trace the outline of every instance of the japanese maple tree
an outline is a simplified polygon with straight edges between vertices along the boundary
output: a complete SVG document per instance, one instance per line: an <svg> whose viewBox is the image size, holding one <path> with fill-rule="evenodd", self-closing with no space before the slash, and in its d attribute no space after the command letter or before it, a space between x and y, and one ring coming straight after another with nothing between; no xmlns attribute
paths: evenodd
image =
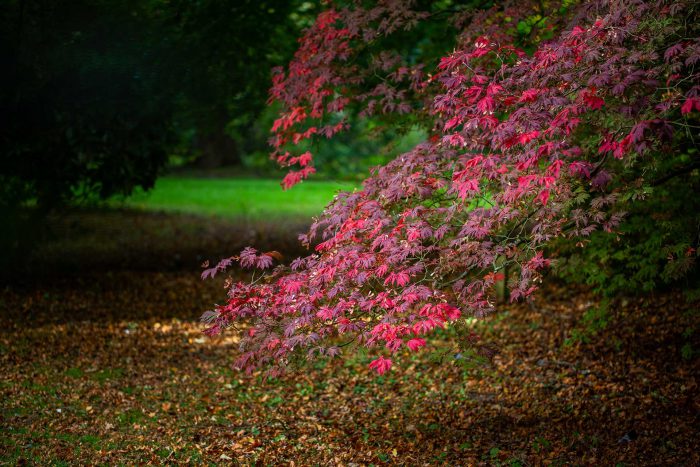
<svg viewBox="0 0 700 467"><path fill-rule="evenodd" d="M699 160L696 141L700 110L698 6L695 2L523 2L482 8L478 2L441 9L432 4L389 0L367 7L366 2L330 5L301 39L299 49L287 69L274 70L271 100L282 105L272 130L273 159L290 170L282 183L288 189L314 173L313 154L295 152L295 145L304 140L332 136L345 128L348 113L380 118L388 124L421 124L431 132L427 141L372 172L359 191L340 193L300 240L314 251L284 266L275 252L265 253L250 248L202 273L208 278L237 262L243 267L264 270L251 281L231 284L226 302L203 316L212 335L233 327L243 334L236 366L249 372L261 369L274 376L297 358L335 357L353 347L366 347L375 357L368 366L381 375L392 368L405 352L419 352L431 347L430 334L449 325L458 329L458 346L468 346L477 339L464 324L465 317L484 317L496 309L496 284L506 280L512 301L532 295L555 255L572 258L596 242L608 242L608 254L641 231L624 231L628 222L672 206L672 220L647 261L674 280L695 273L700 222L697 197ZM436 20L455 34L452 46L437 57L424 34ZM413 34L417 39L407 51L406 40L391 40ZM688 196L686 203L668 201L672 196Z"/></svg>

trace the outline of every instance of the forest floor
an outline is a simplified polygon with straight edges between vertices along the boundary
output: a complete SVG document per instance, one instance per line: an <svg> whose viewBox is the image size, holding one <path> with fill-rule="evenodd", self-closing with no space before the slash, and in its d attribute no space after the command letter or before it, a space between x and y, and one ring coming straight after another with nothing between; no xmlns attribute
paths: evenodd
<svg viewBox="0 0 700 467"><path fill-rule="evenodd" d="M255 226L178 216L117 211L104 213L79 212L55 221L56 239L27 259L33 274L17 276L0 288L0 464L95 464L176 463L326 465L406 464L487 465L700 465L697 430L700 425L698 309L686 304L677 292L620 300L611 310L607 327L593 337L571 340L597 303L585 290L564 288L549 281L533 302L509 306L476 326L483 340L499 349L492 362L464 367L454 360L438 363L421 354L379 378L367 369L368 357L360 355L344 360L315 363L275 381L247 378L229 368L237 347L235 335L210 340L201 334L200 313L226 297L220 281L200 281L198 266L203 259L221 257L250 242L288 252L295 223Z"/></svg>

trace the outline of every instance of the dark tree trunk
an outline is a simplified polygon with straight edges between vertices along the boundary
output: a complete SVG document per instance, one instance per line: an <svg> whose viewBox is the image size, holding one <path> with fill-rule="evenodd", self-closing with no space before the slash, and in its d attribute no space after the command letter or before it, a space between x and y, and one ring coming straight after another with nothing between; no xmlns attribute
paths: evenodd
<svg viewBox="0 0 700 467"><path fill-rule="evenodd" d="M496 282L495 286L496 290L497 299L497 303L501 305L509 303L510 299L510 293L507 282L508 280L508 266L503 266L502 272L504 275L504 279Z"/></svg>

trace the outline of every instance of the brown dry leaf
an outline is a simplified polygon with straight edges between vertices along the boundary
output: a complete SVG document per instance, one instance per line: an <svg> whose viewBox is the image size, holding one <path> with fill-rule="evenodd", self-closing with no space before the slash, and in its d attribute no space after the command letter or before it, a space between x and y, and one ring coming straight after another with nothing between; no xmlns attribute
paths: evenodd
<svg viewBox="0 0 700 467"><path fill-rule="evenodd" d="M281 253L275 250L271 251L269 251L264 253L264 254L273 258L277 260L278 261L283 261L284 257Z"/></svg>

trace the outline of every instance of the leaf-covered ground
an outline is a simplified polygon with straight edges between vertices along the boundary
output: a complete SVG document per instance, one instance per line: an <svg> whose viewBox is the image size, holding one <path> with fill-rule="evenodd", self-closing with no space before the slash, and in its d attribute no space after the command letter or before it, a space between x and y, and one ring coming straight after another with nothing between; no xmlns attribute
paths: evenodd
<svg viewBox="0 0 700 467"><path fill-rule="evenodd" d="M380 464L517 465L700 465L697 443L700 409L697 309L684 303L677 293L620 301L612 310L607 328L588 342L565 343L596 303L587 293L549 284L532 304L515 305L477 326L485 339L500 350L490 365L461 366L453 359L438 364L423 355L379 378L368 371L366 356L326 364L319 362L271 383L246 378L228 368L237 344L232 336L213 340L202 337L197 319L202 311L225 296L220 282L201 282L195 261L199 247L191 245L181 267L169 263L158 271L157 262L168 258L166 250L143 264L132 254L150 233L122 245L123 259L100 255L99 229L90 226L97 213L75 219L86 231L80 242L95 241L93 253L102 259L86 272L53 270L41 275L17 278L0 289L0 463L64 464L211 463L322 465ZM60 249L71 262L67 239L43 250L57 266ZM124 225L165 225L173 219L145 219L135 214ZM181 227L178 243L195 243L201 236ZM130 230L116 225L110 235ZM213 250L232 244L204 244Z"/></svg>

